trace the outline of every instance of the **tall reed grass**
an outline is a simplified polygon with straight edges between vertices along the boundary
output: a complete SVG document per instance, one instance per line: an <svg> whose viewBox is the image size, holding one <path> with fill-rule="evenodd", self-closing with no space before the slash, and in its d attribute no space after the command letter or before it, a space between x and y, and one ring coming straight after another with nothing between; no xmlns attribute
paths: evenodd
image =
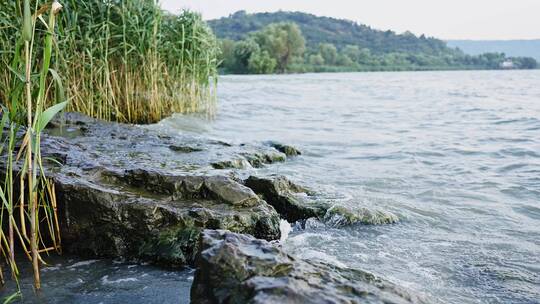
<svg viewBox="0 0 540 304"><path fill-rule="evenodd" d="M40 267L44 262L42 255L51 251L61 251L61 243L56 206L54 185L45 174L40 150L41 134L50 120L65 107L97 118L125 122L148 123L155 122L175 112L193 112L211 109L215 96L218 48L214 35L198 14L186 11L177 17L162 11L155 0L65 0L63 12L59 14L62 5L56 0L0 0L0 175L0 253L5 259L13 278L17 279L19 274L16 251L20 251L33 264L35 288L40 289ZM0 266L0 284L6 279Z"/></svg>
<svg viewBox="0 0 540 304"><path fill-rule="evenodd" d="M54 41L57 17L62 7L56 0L50 3L42 3L26 0L15 3L2 3L1 29L2 33L1 39L5 39L8 47L2 49L2 70L3 90L0 123L0 158L2 162L0 168L3 181L0 185L0 251L11 271L12 277L17 279L19 272L16 259L16 251L20 250L33 264L35 288L40 289L40 265L44 263L41 255L52 251L60 251L60 238L54 184L45 176L40 149L41 133L53 117L66 106L62 82L54 66L54 59L57 54ZM8 19L3 18L11 14L15 17ZM3 285L4 277L2 273L0 280Z"/></svg>
<svg viewBox="0 0 540 304"><path fill-rule="evenodd" d="M219 50L216 38L199 14L187 11L177 16L162 11L156 0L64 0L65 12L59 17L56 43L61 49L54 59L54 67L63 80L70 103L67 109L84 113L97 118L122 122L151 123L177 112L181 113L211 110L215 100L215 85ZM20 0L0 0L1 13L0 20L0 42L8 47L0 53L0 59L3 65L9 62L12 53L16 51L12 42L18 31L11 26L17 15ZM12 81L13 75L7 69L0 69L0 99L4 100L9 95L4 85Z"/></svg>

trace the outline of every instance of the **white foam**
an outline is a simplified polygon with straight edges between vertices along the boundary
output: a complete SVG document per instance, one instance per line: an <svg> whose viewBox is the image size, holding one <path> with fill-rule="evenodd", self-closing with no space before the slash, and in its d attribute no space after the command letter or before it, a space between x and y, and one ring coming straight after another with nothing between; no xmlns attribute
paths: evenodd
<svg viewBox="0 0 540 304"><path fill-rule="evenodd" d="M99 261L100 260L86 260L88 261L83 261L75 263L67 267L69 269L71 269L84 266L90 265Z"/></svg>
<svg viewBox="0 0 540 304"><path fill-rule="evenodd" d="M292 228L290 224L285 220L281 219L280 222L280 230L281 234L280 241L282 243L286 241L288 237L292 230Z"/></svg>
<svg viewBox="0 0 540 304"><path fill-rule="evenodd" d="M124 278L115 280L110 280L108 279L108 275L106 275L100 279L103 285L107 285L116 284L127 282L134 282L138 281L138 279L133 277L128 278Z"/></svg>
<svg viewBox="0 0 540 304"><path fill-rule="evenodd" d="M40 270L43 272L54 271L55 271L60 269L61 268L56 266L52 266L50 267L46 267Z"/></svg>

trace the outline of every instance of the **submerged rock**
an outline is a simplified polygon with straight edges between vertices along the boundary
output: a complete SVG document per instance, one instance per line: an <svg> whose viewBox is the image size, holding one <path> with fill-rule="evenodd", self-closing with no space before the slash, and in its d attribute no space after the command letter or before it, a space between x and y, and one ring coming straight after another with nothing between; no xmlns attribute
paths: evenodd
<svg viewBox="0 0 540 304"><path fill-rule="evenodd" d="M243 169L252 167L255 168L260 168L268 164L272 164L286 161L287 156L283 153L270 150L266 150L264 151L254 151L244 152L240 153L240 158L232 159L222 160L211 164L214 169Z"/></svg>
<svg viewBox="0 0 540 304"><path fill-rule="evenodd" d="M329 208L324 216L323 221L328 225L335 227L357 224L376 225L393 224L398 222L399 220L397 216L391 213L378 210L371 210L364 208L357 210L353 210L340 206L334 206Z"/></svg>
<svg viewBox="0 0 540 304"><path fill-rule="evenodd" d="M186 146L176 145L173 145L169 146L169 148L174 151L181 153L188 153L199 152L203 151L203 149L198 147ZM161 138L163 138L162 136Z"/></svg>
<svg viewBox="0 0 540 304"><path fill-rule="evenodd" d="M273 141L269 142L268 141L268 145L283 153L287 156L298 156L302 154L298 149L292 146L283 144L276 142L271 142Z"/></svg>
<svg viewBox="0 0 540 304"><path fill-rule="evenodd" d="M207 230L202 233L197 261L197 267L191 292L191 303L209 304L214 303L321 303L428 303L424 300L411 294L406 290L366 272L339 267L319 262L299 260L288 255L274 244L248 236L221 230Z"/></svg>
<svg viewBox="0 0 540 304"><path fill-rule="evenodd" d="M309 190L299 186L282 176L272 176L268 178L264 178L251 176L245 181L245 185L250 188L263 199L275 208L280 215L290 222L294 222L307 219L313 217L323 217L330 206L323 203L311 203L299 198L297 194L301 193L308 194Z"/></svg>
<svg viewBox="0 0 540 304"><path fill-rule="evenodd" d="M280 162L284 162L286 159L286 155L280 152L271 151L267 151L264 153L257 152L253 153L243 153L243 155L248 162L255 168L260 168L267 164L271 164Z"/></svg>
<svg viewBox="0 0 540 304"><path fill-rule="evenodd" d="M250 166L248 162L244 159L242 157L238 159L221 161L217 162L211 164L214 169L244 169Z"/></svg>
<svg viewBox="0 0 540 304"><path fill-rule="evenodd" d="M350 209L342 206L334 205L314 199L307 199L314 194L310 190L295 184L283 176L272 175L268 177L262 177L250 176L244 183L263 199L275 208L280 215L288 221L292 223L309 219L314 218L318 219L330 226L337 227L358 224L375 225L390 224L398 222L398 217L391 213L378 210L371 210L366 208L354 209Z"/></svg>

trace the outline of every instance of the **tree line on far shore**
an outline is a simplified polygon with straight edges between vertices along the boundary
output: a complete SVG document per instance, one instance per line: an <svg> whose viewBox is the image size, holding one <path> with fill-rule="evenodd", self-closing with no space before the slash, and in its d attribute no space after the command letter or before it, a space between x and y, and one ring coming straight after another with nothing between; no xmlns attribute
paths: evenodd
<svg viewBox="0 0 540 304"><path fill-rule="evenodd" d="M336 39L337 35L328 31L325 35L321 29L316 37L311 30L306 37L301 30L308 26L289 21L269 23L263 26L250 27L259 30L247 31L248 26L243 24L246 19L251 23L253 18L268 18L267 15L236 13L230 17L210 22L220 39L221 55L220 69L222 73L243 74L259 74L313 72L381 71L430 70L487 69L513 68L518 69L533 69L538 67L536 59L528 57L508 57L503 53L487 53L479 55L468 55L457 49L447 47L443 41L423 36L418 37L411 33L398 34L361 28L355 30L378 36L372 39L382 46L352 44L353 40ZM310 26L314 29L313 21L322 22L326 26L345 21L307 15L302 18L312 18ZM233 31L236 27L247 32L241 35ZM286 13L296 18L298 13ZM349 25L345 24L341 26L359 27L359 25ZM335 44L327 41L337 41ZM229 24L233 19L235 23Z"/></svg>

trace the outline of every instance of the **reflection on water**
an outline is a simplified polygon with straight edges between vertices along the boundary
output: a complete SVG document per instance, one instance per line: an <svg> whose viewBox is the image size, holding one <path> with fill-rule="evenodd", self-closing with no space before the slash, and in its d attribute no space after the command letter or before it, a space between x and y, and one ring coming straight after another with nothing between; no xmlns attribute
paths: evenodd
<svg viewBox="0 0 540 304"><path fill-rule="evenodd" d="M258 174L280 173L319 191L328 200L336 204L387 210L399 216L402 222L388 226L358 226L336 229L316 224L291 234L285 245L295 254L368 270L420 292L427 293L451 303L538 303L540 290L540 71L476 72L369 73L269 76L228 76L221 79L219 87L220 108L216 120L212 122L189 115L189 126L185 126L185 116L177 116L161 123L159 127L175 132L197 133L239 143L275 140L296 145L305 152L301 158L257 171Z"/></svg>

